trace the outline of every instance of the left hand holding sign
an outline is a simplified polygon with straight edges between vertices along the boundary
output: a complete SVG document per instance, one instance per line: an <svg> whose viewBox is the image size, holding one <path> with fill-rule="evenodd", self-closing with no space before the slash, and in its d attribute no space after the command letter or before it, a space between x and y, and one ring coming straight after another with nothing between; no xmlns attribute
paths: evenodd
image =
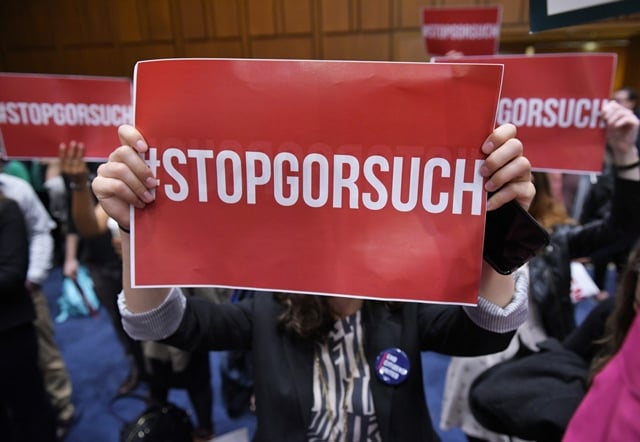
<svg viewBox="0 0 640 442"><path fill-rule="evenodd" d="M148 150L148 145L138 130L128 125L122 125L118 131L121 145L109 155L108 161L98 168L98 176L92 181L92 188L102 207L108 216L112 218L124 229L130 229L130 204L141 210L154 200L154 190L157 186L157 181L140 155ZM126 293L134 293L138 295L127 297L127 308L132 312L141 312L150 310L160 305L170 291L165 288L132 289L130 277L130 242L128 233L124 230L121 236L121 249L123 265L123 288Z"/></svg>
<svg viewBox="0 0 640 442"><path fill-rule="evenodd" d="M101 165L98 170L98 175L92 186L95 194L108 215L117 221L120 226L129 229L130 223L129 204L141 209L154 200L153 190L157 187L157 182L151 171L139 154L146 152L149 147L140 133L134 127L127 125L119 126L118 132L122 145L111 153L107 162Z"/></svg>
<svg viewBox="0 0 640 442"><path fill-rule="evenodd" d="M489 192L495 192L487 202L487 210L494 210L511 200L515 200L527 210L535 194L535 189L531 177L531 166L527 158L523 156L523 145L516 137L516 127L510 124L503 124L494 130L482 146L482 152L488 155L479 172L486 178L485 189ZM490 265L483 261L480 285L480 294L486 299L499 306L503 307L511 302L514 291L514 281L512 276L498 274Z"/></svg>

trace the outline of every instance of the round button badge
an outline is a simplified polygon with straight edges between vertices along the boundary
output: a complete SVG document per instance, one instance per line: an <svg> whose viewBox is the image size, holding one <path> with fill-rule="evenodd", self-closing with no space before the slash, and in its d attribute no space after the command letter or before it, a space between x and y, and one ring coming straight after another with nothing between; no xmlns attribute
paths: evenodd
<svg viewBox="0 0 640 442"><path fill-rule="evenodd" d="M391 385L396 385L402 383L408 376L410 368L409 360L405 352L398 348L390 348L380 352L376 359L376 374L379 379L385 383Z"/></svg>

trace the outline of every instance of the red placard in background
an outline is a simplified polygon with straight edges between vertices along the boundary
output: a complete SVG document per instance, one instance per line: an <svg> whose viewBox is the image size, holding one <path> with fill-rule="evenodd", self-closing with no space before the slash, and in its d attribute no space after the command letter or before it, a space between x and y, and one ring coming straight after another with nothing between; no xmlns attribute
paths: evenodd
<svg viewBox="0 0 640 442"><path fill-rule="evenodd" d="M427 53L431 55L445 55L450 51L456 51L468 55L494 55L498 50L501 22L501 5L482 7L426 7L422 9L422 31L425 42Z"/></svg>
<svg viewBox="0 0 640 442"><path fill-rule="evenodd" d="M315 61L183 59L138 62L134 80L135 123L152 147L146 159L159 180L156 201L144 210L133 209L132 279L136 286L189 286L206 285L354 296L369 298L468 303L476 303L482 257L485 195L477 169L482 162L481 145L494 126L502 72L502 65Z"/></svg>
<svg viewBox="0 0 640 442"><path fill-rule="evenodd" d="M9 158L49 158L58 156L58 147L60 142L79 141L85 143L85 159L90 160L105 160L118 143L117 129L119 125L132 122L131 79L123 78L34 74L0 73L0 146Z"/></svg>
<svg viewBox="0 0 640 442"><path fill-rule="evenodd" d="M605 146L605 129L599 118L601 106L610 97L617 58L615 53L593 53L585 54L570 53L566 54L511 55L484 57L464 57L460 58L434 57L434 61L481 63L504 63L504 82L497 117L497 124L510 122L518 126L518 136L523 142L526 155L535 170L601 173Z"/></svg>

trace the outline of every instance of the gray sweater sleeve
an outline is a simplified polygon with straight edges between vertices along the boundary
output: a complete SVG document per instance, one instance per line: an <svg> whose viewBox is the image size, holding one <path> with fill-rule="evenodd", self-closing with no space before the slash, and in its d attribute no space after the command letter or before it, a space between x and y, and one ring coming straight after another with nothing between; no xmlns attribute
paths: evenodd
<svg viewBox="0 0 640 442"><path fill-rule="evenodd" d="M180 288L173 288L162 304L149 312L133 313L128 310L123 293L119 295L118 302L124 329L132 338L139 340L161 340L173 334L177 329L182 319L186 306L186 299ZM528 312L527 308L528 274L524 268L514 273L515 283L515 293L512 302L508 305L502 308L480 297L477 307L463 307L474 323L488 330L501 333L514 330L526 320Z"/></svg>
<svg viewBox="0 0 640 442"><path fill-rule="evenodd" d="M514 297L510 303L504 307L501 307L480 296L476 307L466 306L463 307L470 319L479 326L493 332L503 333L515 330L526 321L528 314L528 289L529 285L528 268L526 265L514 272L515 288Z"/></svg>
<svg viewBox="0 0 640 442"><path fill-rule="evenodd" d="M133 339L152 341L164 339L174 333L177 329L182 319L186 306L186 299L180 288L172 288L167 297L161 305L150 311L139 313L133 313L128 310L123 292L118 295L118 306L121 313L123 328Z"/></svg>

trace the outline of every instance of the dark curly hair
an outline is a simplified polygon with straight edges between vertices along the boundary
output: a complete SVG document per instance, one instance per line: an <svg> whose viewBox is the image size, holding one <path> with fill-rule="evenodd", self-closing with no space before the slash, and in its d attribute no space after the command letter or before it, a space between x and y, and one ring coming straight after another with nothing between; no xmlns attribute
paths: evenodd
<svg viewBox="0 0 640 442"><path fill-rule="evenodd" d="M284 310L278 319L279 327L284 331L298 336L304 338L310 338L316 340L322 340L328 333L331 329L334 319L326 296L320 296L290 293L278 293L274 297L284 306Z"/></svg>
<svg viewBox="0 0 640 442"><path fill-rule="evenodd" d="M278 319L278 324L281 330L302 338L322 341L326 338L333 326L336 319L328 303L329 297L320 295L313 295L289 293L276 293L275 298L284 306L284 310ZM363 307L367 305L379 302L384 304L389 310L398 310L402 304L401 302L387 301L378 301L368 300L364 302Z"/></svg>

